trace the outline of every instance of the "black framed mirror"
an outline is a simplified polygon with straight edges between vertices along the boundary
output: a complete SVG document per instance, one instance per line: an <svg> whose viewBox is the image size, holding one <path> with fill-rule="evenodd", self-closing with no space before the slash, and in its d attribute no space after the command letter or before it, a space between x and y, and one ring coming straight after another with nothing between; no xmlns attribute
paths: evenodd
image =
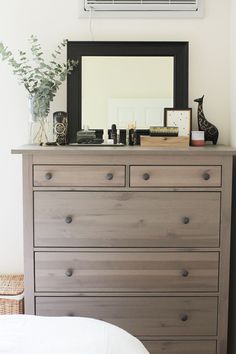
<svg viewBox="0 0 236 354"><path fill-rule="evenodd" d="M149 111L149 122L153 122L153 115L157 114L156 101L160 102L161 112L164 105L176 108L188 108L188 42L102 42L68 41L67 54L68 59L79 60L79 66L68 76L67 85L67 108L69 120L69 126L68 139L70 144L76 142L76 133L85 125L93 124L92 118L96 120L96 129L104 129L104 106L99 112L98 107L104 102L110 107L109 120L120 110L125 117L127 107L138 102L139 110L143 110L148 99ZM160 92L160 97L156 98L153 92ZM103 92L110 92L110 97L105 97ZM85 117L91 123L86 124Z"/></svg>

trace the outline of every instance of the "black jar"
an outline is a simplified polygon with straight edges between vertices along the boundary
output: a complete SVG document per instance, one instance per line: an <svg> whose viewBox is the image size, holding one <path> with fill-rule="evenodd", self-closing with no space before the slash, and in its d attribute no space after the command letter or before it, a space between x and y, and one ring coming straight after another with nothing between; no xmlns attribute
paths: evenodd
<svg viewBox="0 0 236 354"><path fill-rule="evenodd" d="M68 124L68 120L67 113L62 111L58 111L53 113L53 132L54 142L55 142L60 145L66 145L67 143Z"/></svg>

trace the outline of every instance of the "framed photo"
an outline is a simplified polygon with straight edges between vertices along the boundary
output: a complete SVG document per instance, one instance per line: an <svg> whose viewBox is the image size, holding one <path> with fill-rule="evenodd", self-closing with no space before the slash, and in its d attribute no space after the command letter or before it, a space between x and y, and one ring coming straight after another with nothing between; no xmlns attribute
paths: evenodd
<svg viewBox="0 0 236 354"><path fill-rule="evenodd" d="M192 118L192 108L184 109L165 108L164 113L164 120L165 126L174 127L178 127L179 129L179 136L185 137L189 137L189 139L191 134Z"/></svg>

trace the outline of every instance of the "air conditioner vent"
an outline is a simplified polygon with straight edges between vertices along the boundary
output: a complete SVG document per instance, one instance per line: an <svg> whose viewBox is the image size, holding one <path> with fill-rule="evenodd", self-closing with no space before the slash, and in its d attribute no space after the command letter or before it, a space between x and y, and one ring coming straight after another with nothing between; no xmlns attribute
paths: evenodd
<svg viewBox="0 0 236 354"><path fill-rule="evenodd" d="M185 17L196 17L202 15L202 4L203 0L79 0L82 5L82 12L87 13L92 11L96 15L101 14L97 17L108 17L112 14L121 17L129 17L136 14L137 17L155 17L160 15L160 17L172 14L171 17L175 17L174 14L176 14Z"/></svg>

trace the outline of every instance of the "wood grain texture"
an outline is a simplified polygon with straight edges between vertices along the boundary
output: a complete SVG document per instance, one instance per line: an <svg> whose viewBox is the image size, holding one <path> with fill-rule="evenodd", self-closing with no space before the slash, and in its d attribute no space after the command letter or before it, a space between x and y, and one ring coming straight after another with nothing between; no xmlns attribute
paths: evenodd
<svg viewBox="0 0 236 354"><path fill-rule="evenodd" d="M154 149L150 154L148 148L143 148L137 151L134 149L121 154L117 152L109 153L102 152L99 154L92 154L92 151L82 154L81 153L75 154L71 154L67 153L63 154L58 154L57 152L39 153L33 155L33 165L45 164L52 165L56 164L63 165L115 165L127 165L127 167L131 165L151 165L182 166L187 165L191 166L195 165L202 166L204 165L209 166L222 166L224 159L224 155L197 154L198 148L194 148L196 153L190 155L188 152L175 154L173 149L167 151L165 154L160 153ZM163 153L165 150L163 147Z"/></svg>
<svg viewBox="0 0 236 354"><path fill-rule="evenodd" d="M152 337L157 335L161 336L202 335L204 336L217 334L217 297L206 298L202 297L164 298L159 298L155 297L151 298L141 297L125 298L111 297L96 297L79 298L61 297L36 297L36 315L62 316L69 315L87 317L91 317L103 320L118 326L139 337L146 336ZM183 315L187 315L187 321L182 321L181 319Z"/></svg>
<svg viewBox="0 0 236 354"><path fill-rule="evenodd" d="M228 157L224 161L222 179L223 183L222 200L221 225L221 238L220 243L221 249L220 258L221 256L220 267L219 271L220 273L220 282L219 311L219 339L217 349L217 354L227 354L228 320L229 287L230 263L231 220L232 196L232 158Z"/></svg>
<svg viewBox="0 0 236 354"><path fill-rule="evenodd" d="M230 231L232 177L232 157L236 152L231 147L209 146L202 148L153 148L131 147L117 148L31 147L20 148L13 153L23 153L24 193L24 239L25 261L25 301L27 313L51 316L75 315L99 318L124 328L143 340L152 354L227 354L227 337ZM33 185L33 168L42 170L37 187ZM52 173L53 179L41 182L46 172ZM52 182L56 176L49 167L61 176L55 186ZM79 183L75 172L78 166L83 169L78 174L82 178ZM189 271L188 277L181 277L179 269ZM65 270L73 270L71 277L64 277ZM206 172L210 174L210 179L204 180L201 175ZM150 173L148 181L143 180L143 173ZM107 173L114 173L113 179L106 180ZM68 216L72 218L71 223L64 222ZM189 222L183 223L183 217L189 218ZM183 315L187 315L186 321L182 321ZM34 255L37 264L34 268ZM111 167L119 169L111 171Z"/></svg>
<svg viewBox="0 0 236 354"><path fill-rule="evenodd" d="M214 341L158 341L150 341L146 340L148 341L142 341L144 345L149 352L151 354L216 354L216 342Z"/></svg>
<svg viewBox="0 0 236 354"><path fill-rule="evenodd" d="M34 290L34 263L33 240L33 202L32 179L32 155L23 156L23 194L23 202L24 238L24 267L25 271L24 276L24 310L25 314L33 314L35 309L34 308L34 298L32 294Z"/></svg>
<svg viewBox="0 0 236 354"><path fill-rule="evenodd" d="M131 154L140 156L145 154L146 155L162 155L171 156L175 155L180 156L188 155L217 156L231 156L236 154L236 149L232 147L218 144L217 146L211 145L207 145L203 147L194 147L190 146L186 148L143 148L139 146L124 146L120 148L114 147L105 147L67 146L50 146L28 145L24 145L20 147L10 150L14 154L32 154L36 155L39 154L44 157L50 154L54 154L59 156L68 155L86 155L90 156L97 155L123 155Z"/></svg>
<svg viewBox="0 0 236 354"><path fill-rule="evenodd" d="M34 186L80 186L87 187L91 186L96 187L121 187L125 186L125 166L100 166L86 165L88 166L70 165L65 166L57 165L34 165ZM51 179L47 179L46 176L48 173L51 174Z"/></svg>
<svg viewBox="0 0 236 354"><path fill-rule="evenodd" d="M81 297L98 297L102 295L104 297L109 297L113 296L120 297L132 297L136 296L147 297L183 297L187 295L189 297L198 297L196 296L203 297L212 297L213 295L217 297L219 296L219 292L203 292L199 293L195 292L152 292L147 292L143 291L145 292L121 292L117 293L105 292L72 292L66 293L68 292L34 292L34 294L33 295L37 297L41 296L46 297L50 296L57 297L63 297L68 295L70 297L78 296Z"/></svg>
<svg viewBox="0 0 236 354"><path fill-rule="evenodd" d="M35 277L36 291L58 291L103 292L169 292L177 291L194 292L216 292L218 289L218 264L219 260L218 253L188 253L190 252L182 253L159 253L155 252L151 253L139 252L135 253L111 252L82 252L37 252L35 255ZM72 275L68 277L65 273L68 269L72 271Z"/></svg>
<svg viewBox="0 0 236 354"><path fill-rule="evenodd" d="M140 136L140 145L143 147L167 147L172 148L177 147L175 148L188 147L190 142L190 141L189 137L158 137L144 136Z"/></svg>
<svg viewBox="0 0 236 354"><path fill-rule="evenodd" d="M181 187L217 187L221 186L221 166L130 166L130 186L133 187ZM144 179L145 174L148 174L149 178L148 181ZM207 173L210 179L205 180L204 177Z"/></svg>
<svg viewBox="0 0 236 354"><path fill-rule="evenodd" d="M39 192L34 192L34 212L35 246L66 247L187 247L219 247L220 197L220 192L86 192ZM73 219L69 225L64 221L68 215ZM184 216L189 218L189 224L182 223Z"/></svg>

